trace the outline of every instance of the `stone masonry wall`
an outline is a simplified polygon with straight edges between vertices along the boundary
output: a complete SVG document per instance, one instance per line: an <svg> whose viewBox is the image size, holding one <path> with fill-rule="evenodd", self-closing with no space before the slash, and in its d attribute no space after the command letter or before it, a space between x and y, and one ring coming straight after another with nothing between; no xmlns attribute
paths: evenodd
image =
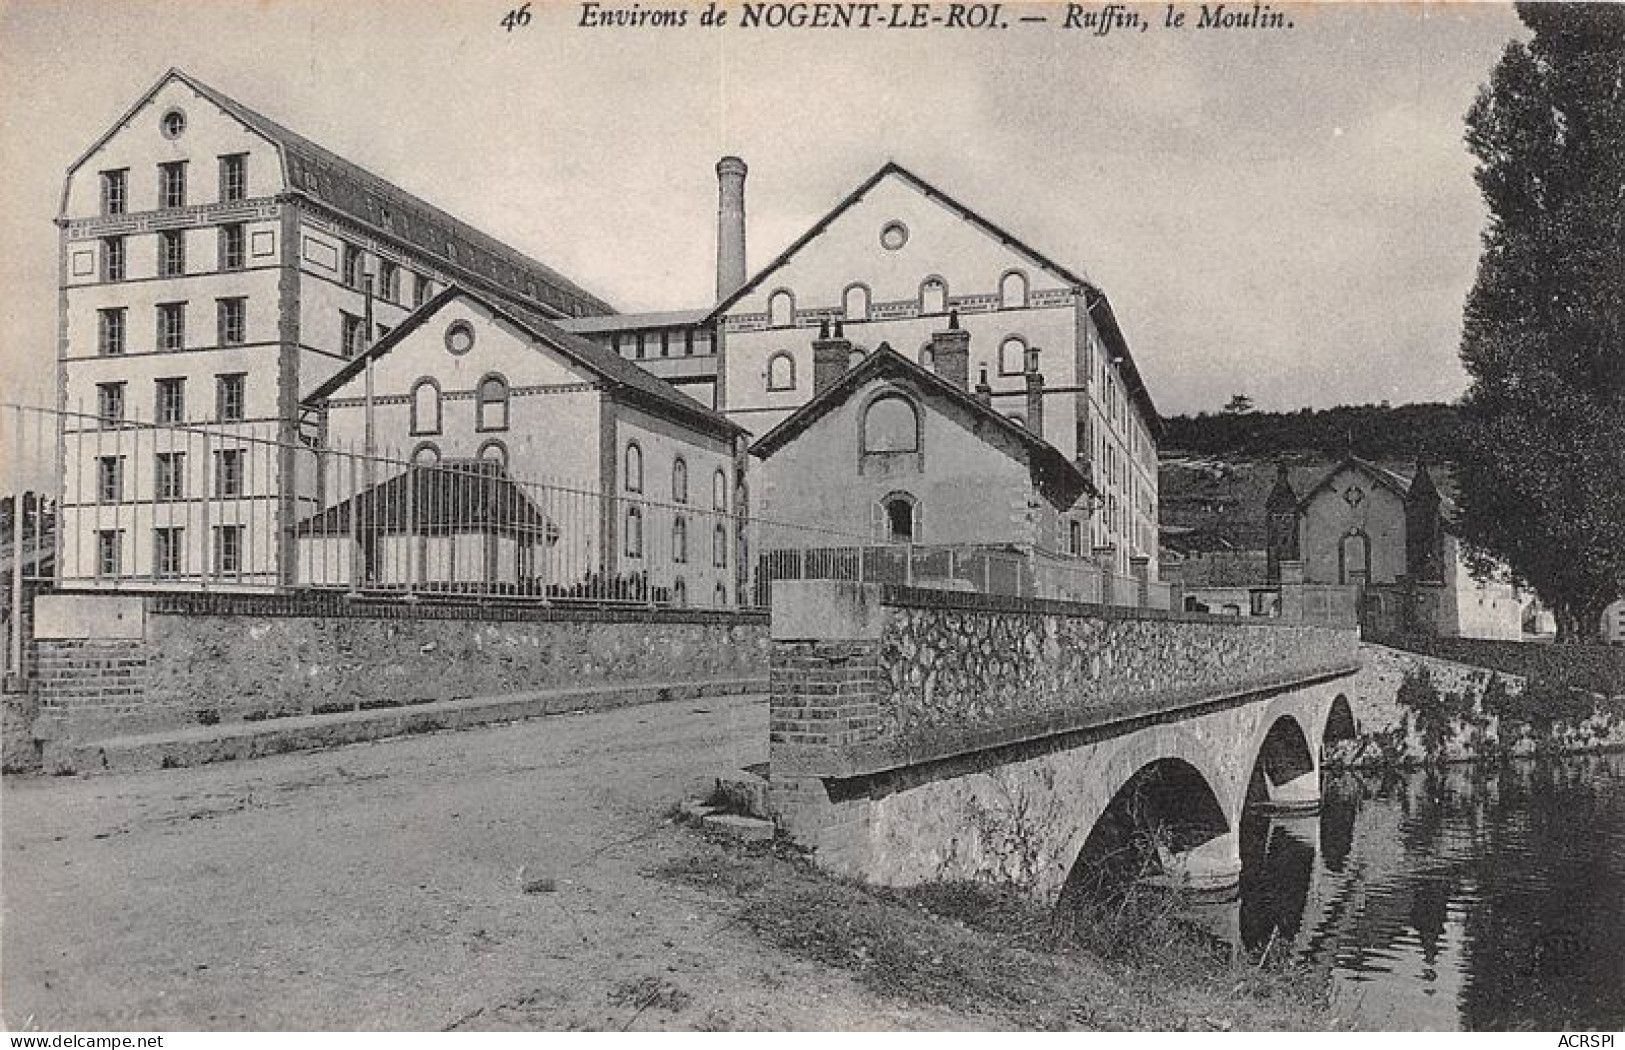
<svg viewBox="0 0 1625 1050"><path fill-rule="evenodd" d="M1570 721L1558 720L1540 731L1522 722L1509 725L1483 706L1484 691L1493 673L1513 696L1524 690L1526 679L1477 666L1375 644L1361 644L1362 670L1346 682L1346 690L1356 722L1356 737L1338 744L1327 757L1329 765L1348 768L1420 765L1429 762L1463 762L1548 752L1582 753L1625 746L1625 720L1616 704L1599 703L1591 717ZM1438 754L1430 755L1415 713L1399 703L1399 690L1407 675L1425 669L1438 691L1464 696L1470 709L1465 716L1449 720Z"/></svg>
<svg viewBox="0 0 1625 1050"><path fill-rule="evenodd" d="M40 714L35 733L47 739L84 741L153 731L399 704L609 684L763 677L767 670L766 622L760 616L632 610L596 611L304 607L246 596L217 595L146 600L134 638L43 638L38 642Z"/></svg>
<svg viewBox="0 0 1625 1050"><path fill-rule="evenodd" d="M775 589L772 740L774 770L802 775L852 776L1303 681L1352 669L1358 658L1354 631L1304 625L1263 624L1218 617L825 582L808 582ZM824 638L796 637L823 632Z"/></svg>

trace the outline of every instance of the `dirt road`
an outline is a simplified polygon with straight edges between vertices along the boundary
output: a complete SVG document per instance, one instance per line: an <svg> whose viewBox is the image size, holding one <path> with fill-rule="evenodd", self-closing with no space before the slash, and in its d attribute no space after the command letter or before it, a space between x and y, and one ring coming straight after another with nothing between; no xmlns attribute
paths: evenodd
<svg viewBox="0 0 1625 1050"><path fill-rule="evenodd" d="M0 1006L7 1029L95 1029L792 1028L959 1027L967 1019L909 1009L875 998L843 975L767 948L730 920L726 902L647 876L649 868L692 847L691 833L663 820L671 805L718 773L765 759L766 700L734 697L653 705L189 770L89 778L7 778L0 792ZM522 893L521 874L554 880L554 892Z"/></svg>

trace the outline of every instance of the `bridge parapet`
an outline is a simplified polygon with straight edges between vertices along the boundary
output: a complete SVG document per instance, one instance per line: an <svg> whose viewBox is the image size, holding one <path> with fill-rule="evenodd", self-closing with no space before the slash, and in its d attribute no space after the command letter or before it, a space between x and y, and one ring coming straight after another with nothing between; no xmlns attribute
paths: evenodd
<svg viewBox="0 0 1625 1050"><path fill-rule="evenodd" d="M1111 724L1186 717L1196 710L1277 689L1293 688L1348 673L1359 666L1357 630L1324 626L827 581L779 581L773 593L771 755L775 779L857 777Z"/></svg>

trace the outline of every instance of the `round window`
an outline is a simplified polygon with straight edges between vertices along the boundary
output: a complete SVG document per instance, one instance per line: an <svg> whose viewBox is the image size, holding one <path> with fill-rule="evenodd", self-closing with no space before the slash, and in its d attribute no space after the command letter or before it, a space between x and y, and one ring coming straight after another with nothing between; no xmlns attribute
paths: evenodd
<svg viewBox="0 0 1625 1050"><path fill-rule="evenodd" d="M166 138L176 138L185 131L187 119L183 111L175 108L166 112L161 119L161 129Z"/></svg>
<svg viewBox="0 0 1625 1050"><path fill-rule="evenodd" d="M445 334L445 344L448 351L455 355L464 355L474 346L475 334L471 325L466 321L458 320L449 325Z"/></svg>
<svg viewBox="0 0 1625 1050"><path fill-rule="evenodd" d="M880 239L882 246L888 250L895 251L900 249L906 244L909 235L907 227L899 221L893 221L886 224L882 229Z"/></svg>

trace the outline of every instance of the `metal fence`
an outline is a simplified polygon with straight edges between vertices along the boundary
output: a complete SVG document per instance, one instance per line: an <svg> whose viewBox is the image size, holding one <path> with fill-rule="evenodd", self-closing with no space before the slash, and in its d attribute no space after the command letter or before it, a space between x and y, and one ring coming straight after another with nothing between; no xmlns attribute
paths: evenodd
<svg viewBox="0 0 1625 1050"><path fill-rule="evenodd" d="M283 440L276 420L198 425L144 423L127 418L121 404L103 404L93 413L8 405L0 423L12 437L13 491L35 493L22 501L16 543L7 536L10 592L35 579L77 588L246 590L329 589L353 594L446 600L501 599L714 608L760 608L770 604L773 580L840 579L1126 605L1141 602L1142 581L1113 575L1089 560L1060 556L1025 546L893 544L825 528L753 518L731 497L712 507L599 492L591 484L533 479L495 459L418 461L389 450L326 446L315 439Z"/></svg>

